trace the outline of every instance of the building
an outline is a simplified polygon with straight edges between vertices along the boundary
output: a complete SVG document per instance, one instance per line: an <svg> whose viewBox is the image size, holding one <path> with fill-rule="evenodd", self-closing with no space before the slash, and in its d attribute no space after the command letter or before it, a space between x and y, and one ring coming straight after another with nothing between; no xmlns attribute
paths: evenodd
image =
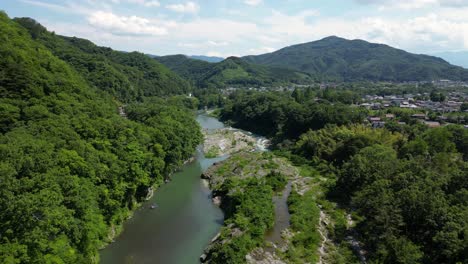
<svg viewBox="0 0 468 264"><path fill-rule="evenodd" d="M424 124L431 128L436 128L441 126L442 125L438 122L434 121L423 121Z"/></svg>

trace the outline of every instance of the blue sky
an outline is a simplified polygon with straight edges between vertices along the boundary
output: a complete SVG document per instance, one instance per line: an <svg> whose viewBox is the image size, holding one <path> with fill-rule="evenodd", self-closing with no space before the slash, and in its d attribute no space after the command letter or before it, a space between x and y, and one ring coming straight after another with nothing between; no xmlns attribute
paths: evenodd
<svg viewBox="0 0 468 264"><path fill-rule="evenodd" d="M131 51L135 50L158 55L177 54L206 55L227 57L270 52L289 45L317 40L332 35L353 39L357 38L389 45L417 53L432 53L444 51L468 51L468 0L1 0L0 8L8 13L10 17L32 17L51 30L59 34L89 39L99 45L111 47L118 50Z"/></svg>

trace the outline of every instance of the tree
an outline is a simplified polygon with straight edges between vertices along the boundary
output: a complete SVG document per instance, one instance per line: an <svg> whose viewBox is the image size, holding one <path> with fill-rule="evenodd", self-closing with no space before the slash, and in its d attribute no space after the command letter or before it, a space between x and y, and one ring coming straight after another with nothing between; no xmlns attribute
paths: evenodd
<svg viewBox="0 0 468 264"><path fill-rule="evenodd" d="M460 107L460 110L463 111L464 111L468 110L468 102L464 102Z"/></svg>
<svg viewBox="0 0 468 264"><path fill-rule="evenodd" d="M438 92L435 90L433 90L430 95L430 97L431 101L436 102L441 102L445 101L446 97L443 93L439 92Z"/></svg>

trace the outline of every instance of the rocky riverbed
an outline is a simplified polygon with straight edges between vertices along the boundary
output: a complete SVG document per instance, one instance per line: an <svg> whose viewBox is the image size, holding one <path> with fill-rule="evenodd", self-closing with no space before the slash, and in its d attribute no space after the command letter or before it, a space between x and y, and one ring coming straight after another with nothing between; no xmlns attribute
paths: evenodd
<svg viewBox="0 0 468 264"><path fill-rule="evenodd" d="M222 129L208 130L204 131L205 142L204 140L203 150L205 154L208 158L212 158L222 156L239 152L244 151L254 151L258 149L265 149L269 144L268 140L254 137L252 134L235 129L231 128L220 128Z"/></svg>

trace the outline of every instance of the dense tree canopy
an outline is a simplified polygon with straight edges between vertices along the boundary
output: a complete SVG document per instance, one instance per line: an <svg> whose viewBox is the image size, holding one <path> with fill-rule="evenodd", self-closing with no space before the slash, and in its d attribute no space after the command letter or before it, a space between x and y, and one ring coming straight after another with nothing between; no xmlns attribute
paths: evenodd
<svg viewBox="0 0 468 264"><path fill-rule="evenodd" d="M195 87L202 88L224 88L232 86L237 87L252 87L288 85L292 83L311 83L312 79L306 74L296 71L281 68L256 65L250 64L236 57L230 57L221 62L215 63L206 62L189 58L183 55L173 55L171 56L156 57L156 59L178 74L191 82Z"/></svg>
<svg viewBox="0 0 468 264"><path fill-rule="evenodd" d="M94 77L90 77L96 72L83 69L91 65L102 65L104 70L120 69L115 74L135 86L138 96L165 93L156 86L146 92L145 76L138 77L139 72L131 69L149 66L144 60L138 61L139 54L121 54L91 46L101 55L89 55L72 48L73 39L64 39L45 32L43 38L53 38L58 47L51 52L44 44L46 40L34 41L27 30L8 18L5 13L0 14L0 102L0 263L89 263L97 261L97 249L112 237L108 237L109 231L126 219L138 201L145 199L149 187L161 183L164 177L185 159L189 158L201 140L200 128L185 106L182 99L158 99L127 105L128 119L118 115L118 104L106 91L126 99L135 98L118 94L129 87L113 86L116 91L109 91ZM69 56L67 60L71 65L55 56L56 53L64 57ZM33 38L44 32L33 32Z"/></svg>
<svg viewBox="0 0 468 264"><path fill-rule="evenodd" d="M315 101L303 97L304 91L297 90L290 95L274 93L237 93L230 96L221 112L221 117L237 126L265 135L277 137L276 147L291 154L296 160L313 166L330 179L328 197L358 216L357 230L362 237L370 263L464 263L468 261L468 161L468 130L461 126L453 125L437 128L430 128L415 122L405 125L394 124L378 129L372 128L363 121L365 112L345 104ZM405 116L405 112L398 115Z"/></svg>
<svg viewBox="0 0 468 264"><path fill-rule="evenodd" d="M361 122L366 116L365 110L348 106L340 103L332 103L328 101L317 102L310 98L307 100L296 101L292 98L283 94L267 93L257 93L239 92L231 95L229 99L225 104L221 113L221 119L232 122L234 125L260 134L282 138L295 138L311 129L318 129L322 128L327 124L333 124L342 125Z"/></svg>
<svg viewBox="0 0 468 264"><path fill-rule="evenodd" d="M398 82L411 81L425 81L445 79L456 80L468 80L468 71L464 68L452 65L440 58L424 55L413 54L381 44L370 43L362 40L349 40L332 36L317 41L289 46L274 52L255 56L248 56L241 58L250 63L287 68L307 73L314 77L323 80L348 81L394 81Z"/></svg>
<svg viewBox="0 0 468 264"><path fill-rule="evenodd" d="M160 63L144 54L133 52L130 53L115 51L109 48L99 47L87 40L74 37L66 37L57 35L48 31L34 20L30 18L16 18L15 20L27 29L34 40L41 43L49 49L53 54L69 64L87 81L89 85L105 91L123 101L128 102L134 100L141 100L147 96L155 96L170 95L186 93L190 90L189 84L180 77L172 72Z"/></svg>

